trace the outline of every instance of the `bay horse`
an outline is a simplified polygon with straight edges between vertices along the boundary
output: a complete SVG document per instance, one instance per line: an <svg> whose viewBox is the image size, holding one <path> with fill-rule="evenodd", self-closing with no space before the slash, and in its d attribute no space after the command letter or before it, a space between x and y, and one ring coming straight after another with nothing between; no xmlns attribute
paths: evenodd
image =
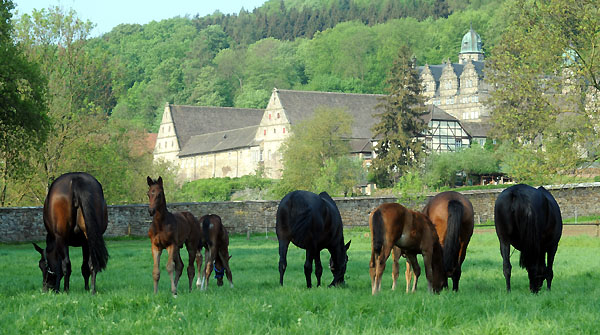
<svg viewBox="0 0 600 335"><path fill-rule="evenodd" d="M417 254L423 254L426 275L429 289L435 293L440 292L446 279L442 262L442 249L434 226L426 215L410 210L397 203L384 203L373 210L369 217L369 223L372 240L372 250L370 262L370 274L372 286L372 294L374 295L381 290L381 281L387 259L396 245L406 257L417 277L420 275L420 267L417 261Z"/></svg>
<svg viewBox="0 0 600 335"><path fill-rule="evenodd" d="M348 260L347 253L351 241L344 245L343 226L340 213L333 199L325 192L318 194L301 190L297 190L289 193L283 198L279 204L276 215L276 232L279 244L279 261L280 283L283 287L283 279L287 264L287 253L290 241L298 247L306 250L306 258L304 266L307 287L311 288L312 263L315 262L315 273L318 287L321 283L322 267L320 257L320 251L324 249L328 250L330 254L330 269L333 275L333 279L329 287L345 284L344 277Z"/></svg>
<svg viewBox="0 0 600 335"><path fill-rule="evenodd" d="M520 267L527 269L531 293L538 293L545 279L547 284L547 289L550 290L553 277L553 264L555 255L562 232L563 223L559 206L553 196L543 187L536 188L523 184L519 184L510 187L501 192L496 200L494 210L494 218L496 231L500 244L500 250L503 261L503 271L506 282L507 291L511 291L510 280L512 267L510 261L510 245L521 251L520 260ZM545 259L547 255L547 265Z"/></svg>
<svg viewBox="0 0 600 335"><path fill-rule="evenodd" d="M194 263L196 259L199 277L202 262L199 247L202 237L200 225L192 213L188 212L169 212L167 208L162 178L160 177L155 181L148 176L147 178L149 205L148 211L153 218L148 234L151 241L151 246L154 264L153 269L154 293L158 293L158 284L160 277L160 271L159 267L161 254L165 248L168 252L168 257L166 267L171 280L171 291L174 296L177 296L177 285L183 270L184 265L180 255L180 249L185 245L188 252L188 262L187 273L189 281L189 291L192 290L193 279L195 274Z"/></svg>
<svg viewBox="0 0 600 335"><path fill-rule="evenodd" d="M34 243L34 248L42 255L39 264L43 277L43 291L50 289L59 292L60 282L64 276L64 291L68 293L71 271L71 264L68 246L82 247L83 260L81 268L86 290L90 290L89 279L91 275L91 293L96 294L96 274L106 268L109 256L102 234L106 231L108 220L107 206L105 201L101 184L91 175L81 172L63 174L52 182L45 200L43 210L43 221L47 232L46 239L46 248L43 249Z"/></svg>
<svg viewBox="0 0 600 335"><path fill-rule="evenodd" d="M443 251L443 263L446 276L452 278L454 291L458 291L461 274L461 268L466 255L466 250L474 229L474 213L472 203L463 195L454 191L446 191L438 194L429 200L422 211L431 221L435 226ZM406 290L409 291L409 285L412 276L413 280L413 293L416 289L416 283L418 278L411 270L410 265L407 261L405 274L406 280ZM400 255L398 251L394 250L393 277L393 285L392 289L395 289L399 271L398 259ZM449 286L446 280L444 287Z"/></svg>
<svg viewBox="0 0 600 335"><path fill-rule="evenodd" d="M206 248L205 255L206 260L205 267L202 277L199 276L196 285L203 290L207 289L210 276L213 269L217 280L217 286L222 286L224 273L227 277L231 288L233 288L232 274L229 264L230 256L228 250L229 240L228 233L219 216L214 214L210 214L201 217L199 221L202 223L202 228L203 236L201 245L199 251L202 247Z"/></svg>

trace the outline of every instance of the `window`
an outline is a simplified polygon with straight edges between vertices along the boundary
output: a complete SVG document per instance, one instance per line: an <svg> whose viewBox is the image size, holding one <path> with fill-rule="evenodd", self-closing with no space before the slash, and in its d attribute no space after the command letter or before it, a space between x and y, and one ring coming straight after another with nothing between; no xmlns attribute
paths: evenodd
<svg viewBox="0 0 600 335"><path fill-rule="evenodd" d="M271 118L271 114L269 114L269 121Z"/></svg>
<svg viewBox="0 0 600 335"><path fill-rule="evenodd" d="M287 133L286 132L286 128L284 126L283 130L283 134Z"/></svg>
<svg viewBox="0 0 600 335"><path fill-rule="evenodd" d="M445 82L445 88L447 89L451 89L452 87L452 82L449 80Z"/></svg>
<svg viewBox="0 0 600 335"><path fill-rule="evenodd" d="M158 143L158 148L161 149L161 142Z"/></svg>
<svg viewBox="0 0 600 335"><path fill-rule="evenodd" d="M277 113L277 117L279 120L280 116L280 113Z"/></svg>
<svg viewBox="0 0 600 335"><path fill-rule="evenodd" d="M276 132L276 128L274 128L273 131L274 135Z"/></svg>
<svg viewBox="0 0 600 335"><path fill-rule="evenodd" d="M267 131L268 130L264 129L264 136L266 136Z"/></svg>

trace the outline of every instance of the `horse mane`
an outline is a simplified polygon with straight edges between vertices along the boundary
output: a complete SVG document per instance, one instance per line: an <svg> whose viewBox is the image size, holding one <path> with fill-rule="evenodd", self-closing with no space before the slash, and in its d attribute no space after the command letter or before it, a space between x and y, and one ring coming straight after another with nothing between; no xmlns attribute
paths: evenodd
<svg viewBox="0 0 600 335"><path fill-rule="evenodd" d="M448 208L447 229L443 249L443 264L446 272L454 270L458 263L458 253L460 249L459 239L464 209L463 204L457 200L450 200L448 203Z"/></svg>
<svg viewBox="0 0 600 335"><path fill-rule="evenodd" d="M103 232L100 228L105 214L102 209L98 209L94 203L95 197L90 190L86 189L86 180L81 176L75 176L72 180L73 199L75 207L79 207L83 214L86 230L87 240L93 268L98 272L102 271L106 267L109 256L105 243L102 236ZM102 193L101 185L97 181L93 180L94 186L98 188L100 193Z"/></svg>
<svg viewBox="0 0 600 335"><path fill-rule="evenodd" d="M384 227L382 215L380 209L377 209L373 214L371 218L371 222L373 231L373 248L376 254L381 253L384 241Z"/></svg>

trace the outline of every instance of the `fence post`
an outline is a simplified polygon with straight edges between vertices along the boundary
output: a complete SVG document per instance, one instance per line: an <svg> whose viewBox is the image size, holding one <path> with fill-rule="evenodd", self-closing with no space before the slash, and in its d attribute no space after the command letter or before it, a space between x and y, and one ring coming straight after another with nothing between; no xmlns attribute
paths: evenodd
<svg viewBox="0 0 600 335"><path fill-rule="evenodd" d="M247 240L251 239L250 238L250 226L248 223L247 228Z"/></svg>

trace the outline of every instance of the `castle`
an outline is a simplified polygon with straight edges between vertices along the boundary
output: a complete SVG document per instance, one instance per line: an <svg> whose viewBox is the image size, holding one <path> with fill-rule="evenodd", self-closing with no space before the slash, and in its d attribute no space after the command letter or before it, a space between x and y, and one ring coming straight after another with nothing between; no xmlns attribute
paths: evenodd
<svg viewBox="0 0 600 335"><path fill-rule="evenodd" d="M264 177L280 179L283 166L279 148L290 133L290 126L311 117L317 108L341 108L353 117L352 135L349 141L352 155L362 158L367 166L374 157L372 127L377 121L374 117L384 95L374 94L357 94L274 89L265 110L256 109L186 106L166 104L154 149L154 159L170 161L179 167L180 179L184 181L216 177L237 177L255 173L259 169L264 171ZM431 152L454 151L475 142L482 144L486 141L489 115L482 103L488 92L483 76L483 55L480 36L472 29L463 36L458 64L426 65L418 68L424 87L427 111L421 118L429 125L429 130L421 137Z"/></svg>

